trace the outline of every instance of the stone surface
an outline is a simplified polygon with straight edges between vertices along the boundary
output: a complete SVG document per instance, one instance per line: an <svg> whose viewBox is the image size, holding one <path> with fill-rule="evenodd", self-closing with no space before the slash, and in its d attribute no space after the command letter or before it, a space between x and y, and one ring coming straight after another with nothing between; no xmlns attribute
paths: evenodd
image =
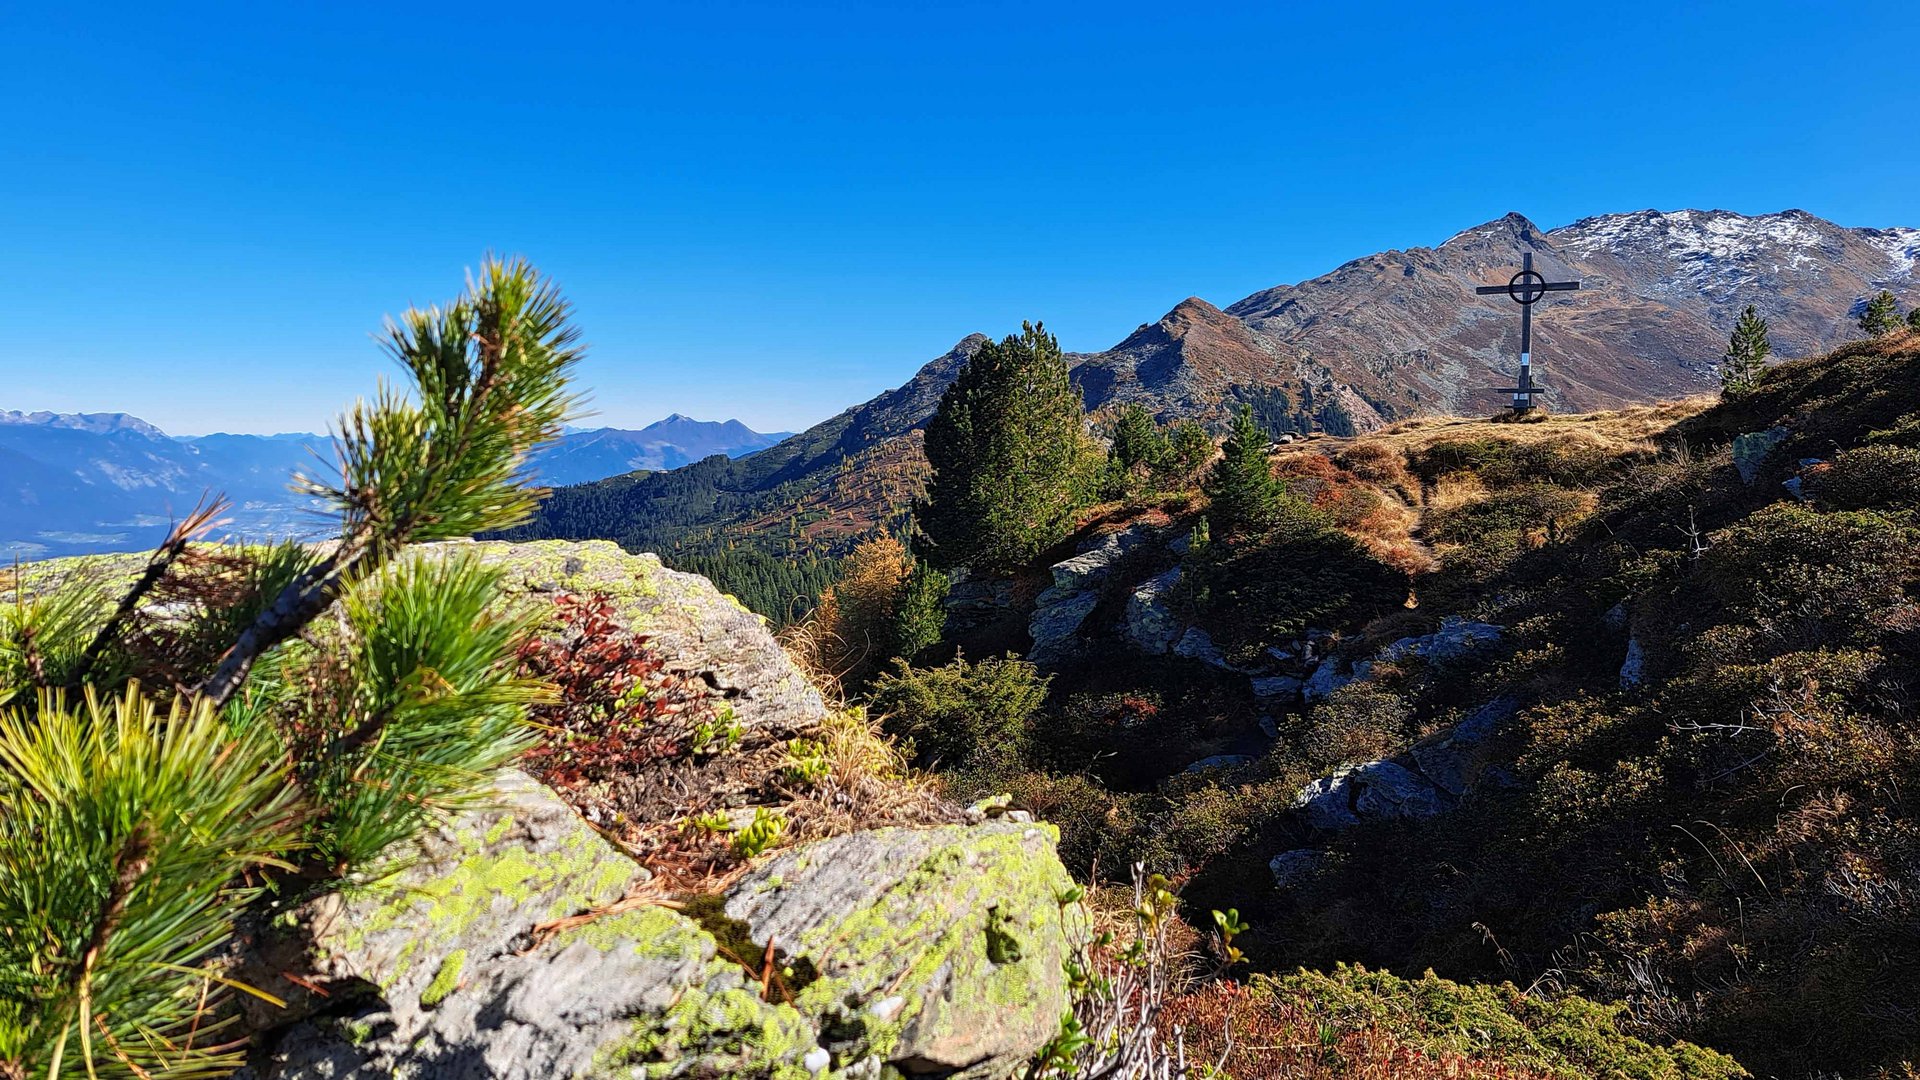
<svg viewBox="0 0 1920 1080"><path fill-rule="evenodd" d="M1253 756L1242 754L1219 754L1203 758L1194 762L1183 771L1190 774L1248 764L1255 760Z"/></svg>
<svg viewBox="0 0 1920 1080"><path fill-rule="evenodd" d="M1056 664L1075 654L1081 644L1080 635L1085 622L1098 605L1100 598L1096 591L1070 593L1037 607L1029 622L1029 633L1033 643L1027 657L1035 663L1045 665Z"/></svg>
<svg viewBox="0 0 1920 1080"><path fill-rule="evenodd" d="M664 568L656 554L632 554L607 541L542 541L523 543L488 542L430 545L424 552L473 551L485 562L507 567L509 594L549 596L564 592L606 594L628 626L650 635L675 671L710 686L713 696L729 703L742 726L785 738L817 726L828 715L825 702L767 629L766 622L700 576Z"/></svg>
<svg viewBox="0 0 1920 1080"><path fill-rule="evenodd" d="M1169 652L1185 628L1183 621L1173 609L1172 599L1184 575L1178 566L1137 586L1129 596L1126 611L1127 636L1135 647L1151 655L1163 655Z"/></svg>
<svg viewBox="0 0 1920 1080"><path fill-rule="evenodd" d="M576 822L569 829L534 786L514 780L510 806L461 818L411 861L395 860L393 874L323 901L333 918L317 932L308 978L331 988L328 1015L304 1017L267 1038L261 1066L245 1080L373 1080L377 1077L455 1078L842 1077L929 1073L965 1079L1004 1075L1055 1032L1066 1003L1059 896L1072 884L1053 852L1057 835L1049 826L1014 822L855 833L778 853L738 882L723 903L757 944L772 942L791 967L801 957L817 965L819 979L767 995L697 922L670 908L650 905L585 921L535 941L532 925L620 895L612 883L640 869Z"/></svg>
<svg viewBox="0 0 1920 1080"><path fill-rule="evenodd" d="M855 833L777 855L738 883L727 902L727 914L750 924L757 942L770 939L789 954L809 957L820 971L820 979L797 993L793 1005L834 1033L825 1045L839 1064L874 1054L904 1072L981 1078L1005 1075L1056 1032L1067 1003L1059 897L1073 884L1053 853L1058 834L1049 825L991 822L983 825Z"/></svg>
<svg viewBox="0 0 1920 1080"><path fill-rule="evenodd" d="M1338 657L1328 657L1318 664L1303 685L1302 696L1308 703L1323 700L1342 687L1354 681L1355 676L1347 670L1347 665Z"/></svg>
<svg viewBox="0 0 1920 1080"><path fill-rule="evenodd" d="M1488 758L1489 742L1517 711L1517 701L1503 696L1479 708L1451 730L1437 735L1414 746L1408 754L1414 770L1446 795L1458 799L1479 782L1490 765Z"/></svg>
<svg viewBox="0 0 1920 1080"><path fill-rule="evenodd" d="M1122 558L1158 536L1161 530L1144 523L1136 523L1118 531L1093 537L1084 543L1079 554L1051 566L1052 586L1038 598L1041 604L1058 601L1071 594L1097 588L1106 581Z"/></svg>
<svg viewBox="0 0 1920 1080"><path fill-rule="evenodd" d="M1622 690L1638 687L1643 683L1645 674L1645 652L1640 640L1637 636L1629 637L1624 658L1618 673L1618 685Z"/></svg>
<svg viewBox="0 0 1920 1080"><path fill-rule="evenodd" d="M1304 686L1303 680L1289 676L1253 677L1251 684L1253 695L1264 704L1288 704L1300 699Z"/></svg>
<svg viewBox="0 0 1920 1080"><path fill-rule="evenodd" d="M1434 662L1444 662L1460 658L1485 645L1498 642L1502 636L1502 629L1496 625L1464 619L1458 616L1449 615L1443 619L1439 628L1430 634L1399 639L1379 651L1374 658L1378 661L1389 662L1415 657Z"/></svg>
<svg viewBox="0 0 1920 1080"><path fill-rule="evenodd" d="M1786 428L1777 426L1760 431L1741 434L1735 437L1732 444L1732 456L1734 465L1743 482L1749 485L1755 483L1762 468L1776 446L1786 439L1788 432Z"/></svg>
<svg viewBox="0 0 1920 1080"><path fill-rule="evenodd" d="M1296 886L1311 876L1327 863L1330 857L1326 852L1314 849L1298 849L1281 853L1269 861L1269 869L1276 887L1284 889Z"/></svg>

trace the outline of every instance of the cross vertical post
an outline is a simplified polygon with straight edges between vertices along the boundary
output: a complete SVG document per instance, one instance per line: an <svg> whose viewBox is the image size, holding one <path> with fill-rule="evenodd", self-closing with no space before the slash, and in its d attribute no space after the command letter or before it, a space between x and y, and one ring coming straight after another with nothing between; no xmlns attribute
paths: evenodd
<svg viewBox="0 0 1920 1080"><path fill-rule="evenodd" d="M1523 415L1535 408L1534 396L1546 392L1546 388L1533 384L1531 373L1531 307L1549 291L1570 291L1580 289L1579 281L1547 282L1543 276L1534 270L1531 252L1524 252L1521 271L1513 276L1506 286L1490 286L1475 288L1476 294L1485 295L1504 293L1521 306L1522 314L1521 340L1518 379L1514 387L1502 389L1498 392L1511 394L1512 411L1517 415Z"/></svg>

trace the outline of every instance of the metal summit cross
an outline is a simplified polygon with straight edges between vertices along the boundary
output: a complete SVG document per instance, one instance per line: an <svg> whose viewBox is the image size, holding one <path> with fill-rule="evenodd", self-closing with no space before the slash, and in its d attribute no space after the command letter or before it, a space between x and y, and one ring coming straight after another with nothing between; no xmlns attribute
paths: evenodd
<svg viewBox="0 0 1920 1080"><path fill-rule="evenodd" d="M1531 373L1531 307L1549 291L1576 291L1580 286L1579 281L1547 282L1543 276L1534 270L1531 251L1523 254L1522 270L1513 276L1506 285L1479 287L1474 290L1479 295L1506 294L1522 307L1522 325L1519 375L1516 387L1499 389L1495 392L1512 394L1512 409L1516 415L1523 415L1533 410L1535 395L1546 392L1546 388L1533 385Z"/></svg>

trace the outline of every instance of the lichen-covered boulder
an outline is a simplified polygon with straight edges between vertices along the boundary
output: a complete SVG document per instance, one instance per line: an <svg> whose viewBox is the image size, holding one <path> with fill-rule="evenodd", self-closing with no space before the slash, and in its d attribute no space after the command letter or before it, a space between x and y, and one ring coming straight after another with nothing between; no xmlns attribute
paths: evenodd
<svg viewBox="0 0 1920 1080"><path fill-rule="evenodd" d="M794 1004L833 1033L827 1046L838 1066L875 1056L902 1073L981 1078L1006 1075L1057 1030L1068 1001L1064 977L1060 897L1073 884L1053 852L1058 835L1050 825L999 821L920 830L888 829L847 835L783 853L751 873L731 891L726 913L751 925L754 938L811 960L819 977L796 994Z"/></svg>
<svg viewBox="0 0 1920 1080"><path fill-rule="evenodd" d="M1071 885L1054 852L1056 835L1049 826L1002 820L971 826L863 831L778 853L744 878L720 904L739 938L723 948L709 927L668 906L648 904L577 920L564 919L619 900L645 873L536 784L511 774L491 806L462 816L391 859L378 877L311 903L287 918L308 952L255 957L250 977L295 999L287 1013L247 1018L263 1035L251 1080L361 1080L404 1075L419 1080L714 1077L808 1078L895 1075L990 1076L1010 1071L1054 1033L1066 1004L1059 894ZM745 970L771 944L791 974L804 965L819 977L763 981ZM296 980L267 981L281 967Z"/></svg>
<svg viewBox="0 0 1920 1080"><path fill-rule="evenodd" d="M1125 612L1127 636L1137 649L1152 655L1163 655L1168 653L1185 628L1185 624L1174 609L1172 601L1184 575L1181 568L1175 567L1137 586L1129 597Z"/></svg>
<svg viewBox="0 0 1920 1080"><path fill-rule="evenodd" d="M278 1026L326 1003L310 987L320 986L328 997L371 989L399 1010L432 1003L473 969L527 945L534 925L611 905L649 876L635 861L612 846L548 789L520 772L503 772L483 803L399 846L342 888L304 904L255 934L257 952L242 962L240 980L290 1002L282 1011L249 996L240 999L254 1027Z"/></svg>
<svg viewBox="0 0 1920 1080"><path fill-rule="evenodd" d="M825 702L768 630L765 621L701 576L667 569L654 553L631 554L609 541L542 541L523 543L485 542L427 546L420 551L473 551L484 561L507 569L507 588L523 595L606 594L630 628L651 636L672 670L710 686L715 697L726 700L745 729L763 729L774 737L789 737L817 726L828 715Z"/></svg>

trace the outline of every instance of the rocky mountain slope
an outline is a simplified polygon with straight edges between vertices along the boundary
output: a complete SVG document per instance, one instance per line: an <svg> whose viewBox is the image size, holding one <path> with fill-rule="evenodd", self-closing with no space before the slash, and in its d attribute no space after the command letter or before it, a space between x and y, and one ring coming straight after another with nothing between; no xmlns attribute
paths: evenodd
<svg viewBox="0 0 1920 1080"><path fill-rule="evenodd" d="M0 556L34 558L71 554L135 550L156 543L169 525L208 493L225 494L233 503L227 527L234 536L252 539L314 539L328 534L333 524L313 516L314 503L287 490L294 472L323 470L333 457L329 439L311 434L256 435L224 434L176 438L132 415L0 411ZM749 454L783 440L786 434L757 434L736 421L700 422L677 414L637 431L597 429L570 432L534 453L531 470L545 484L576 484L642 469L668 469L713 456Z"/></svg>
<svg viewBox="0 0 1920 1080"><path fill-rule="evenodd" d="M1536 325L1536 370L1556 410L1581 410L1668 399L1708 389L1732 324L1749 302L1771 321L1777 356L1810 355L1848 340L1863 298L1886 287L1910 307L1920 302L1920 229L1846 229L1798 210L1759 216L1684 210L1599 216L1545 231L1516 213L1462 232L1438 245L1370 255L1308 281L1258 292L1223 309L1192 297L1106 351L1073 356L1074 374L1091 410L1139 401L1163 419L1193 417L1217 426L1236 402L1248 402L1271 429L1350 434L1416 415L1489 413L1500 404L1488 391L1509 381L1519 332L1515 305L1503 296L1476 297L1474 287L1506 282L1527 250L1550 279L1579 278L1584 287L1543 302ZM977 337L970 338L917 372L911 381L742 463L702 463L662 476L613 480L559 493L520 537L612 538L634 550L656 550L715 577L768 613L779 615L819 574L788 574L767 561L838 555L853 538L897 522L924 469L916 434Z"/></svg>

